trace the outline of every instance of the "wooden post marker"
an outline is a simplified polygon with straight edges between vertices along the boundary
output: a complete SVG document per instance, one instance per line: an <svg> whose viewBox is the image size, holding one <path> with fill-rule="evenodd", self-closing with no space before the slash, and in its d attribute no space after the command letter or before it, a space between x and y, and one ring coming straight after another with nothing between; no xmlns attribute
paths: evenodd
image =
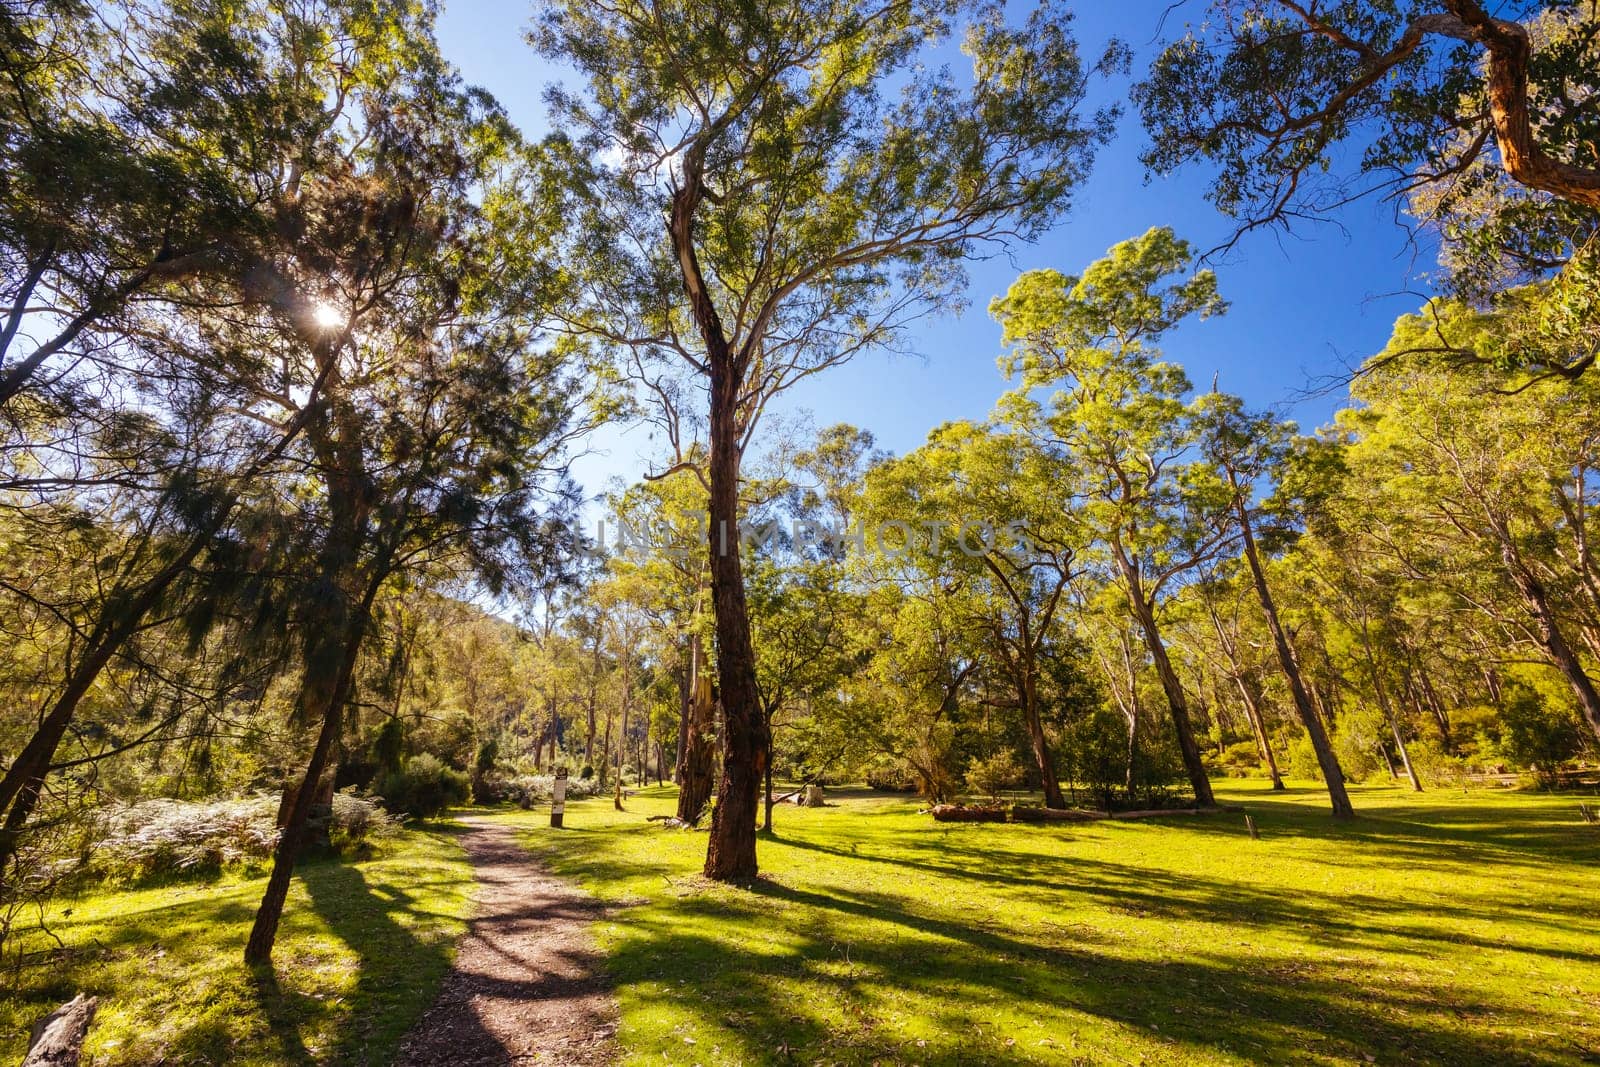
<svg viewBox="0 0 1600 1067"><path fill-rule="evenodd" d="M558 768L555 773L553 784L553 791L550 826L554 828L561 828L563 824L564 808L568 774L567 768Z"/></svg>

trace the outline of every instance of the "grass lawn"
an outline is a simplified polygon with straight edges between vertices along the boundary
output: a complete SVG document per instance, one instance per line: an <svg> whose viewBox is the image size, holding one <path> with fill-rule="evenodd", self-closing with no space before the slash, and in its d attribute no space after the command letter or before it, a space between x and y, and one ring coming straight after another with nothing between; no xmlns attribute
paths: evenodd
<svg viewBox="0 0 1600 1067"><path fill-rule="evenodd" d="M48 925L65 944L22 972L19 992L0 999L0 1063L20 1062L31 1023L81 990L103 999L85 1051L92 1064L387 1064L400 1038L432 1001L469 910L472 875L463 852L446 829L406 831L376 859L353 864L324 859L302 865L291 892L275 951L274 976L257 980L240 960L265 876L95 894L59 904ZM54 946L37 936L26 948L42 953Z"/></svg>
<svg viewBox="0 0 1600 1067"><path fill-rule="evenodd" d="M1335 826L1312 787L1277 795L1249 782L1219 783L1222 800L1249 804L1263 836L1251 841L1239 815L1051 826L935 824L909 800L843 792L826 810L778 809L778 839L761 841L762 881L746 890L698 880L706 835L645 823L646 815L671 812L671 790L646 790L616 814L608 797L569 803L565 830L550 830L544 812L502 813L553 866L619 906L599 930L619 992L627 1063L979 1064L984 1063L1580 1063L1600 1059L1600 831L1580 823L1574 796L1357 788L1358 821Z"/></svg>

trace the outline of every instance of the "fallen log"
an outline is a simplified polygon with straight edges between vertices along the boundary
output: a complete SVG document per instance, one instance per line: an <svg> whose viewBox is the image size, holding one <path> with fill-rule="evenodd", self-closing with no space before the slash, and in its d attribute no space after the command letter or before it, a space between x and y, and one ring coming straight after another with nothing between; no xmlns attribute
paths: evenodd
<svg viewBox="0 0 1600 1067"><path fill-rule="evenodd" d="M652 815L647 818L647 821L657 822L661 822L666 826L676 828L695 829L697 825L685 821L674 815Z"/></svg>
<svg viewBox="0 0 1600 1067"><path fill-rule="evenodd" d="M977 805L941 804L927 809L937 822L1009 822L1022 823L1077 822L1111 819L1120 820L1135 820L1172 815L1201 815L1245 811L1242 806L1230 805L1201 808L1148 809L1123 812L1108 812L1084 809L1052 809L1034 805Z"/></svg>
<svg viewBox="0 0 1600 1067"><path fill-rule="evenodd" d="M940 804L929 809L934 819L943 822L1008 822L1009 811L1006 807L992 806L972 806Z"/></svg>
<svg viewBox="0 0 1600 1067"><path fill-rule="evenodd" d="M1011 810L1013 822L1050 822L1063 821L1074 822L1099 820L1107 817L1106 812L1084 809L1054 809L1029 805L1014 805Z"/></svg>
<svg viewBox="0 0 1600 1067"><path fill-rule="evenodd" d="M1220 805L1211 807L1197 808L1152 809L1111 813L1108 817L1113 819L1130 820L1158 817L1169 815L1205 815L1225 813L1243 813L1246 809L1241 805Z"/></svg>
<svg viewBox="0 0 1600 1067"><path fill-rule="evenodd" d="M75 1067L79 1064L82 1046L98 1006L98 997L86 997L80 993L71 1001L63 1005L33 1026L29 1049L21 1067Z"/></svg>

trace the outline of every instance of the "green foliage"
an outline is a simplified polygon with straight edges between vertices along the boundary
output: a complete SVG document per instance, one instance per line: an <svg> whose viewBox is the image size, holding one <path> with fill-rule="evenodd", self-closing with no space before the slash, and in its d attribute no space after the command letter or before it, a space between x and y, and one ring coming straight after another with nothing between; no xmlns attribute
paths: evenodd
<svg viewBox="0 0 1600 1067"><path fill-rule="evenodd" d="M1582 744L1577 718L1568 707L1548 702L1533 687L1515 683L1507 687L1500 711L1502 729L1501 750L1514 763L1532 770L1541 784L1553 784L1561 764L1577 755Z"/></svg>
<svg viewBox="0 0 1600 1067"><path fill-rule="evenodd" d="M1330 204L1345 204L1352 188L1378 189L1406 201L1413 216L1436 229L1442 239L1442 262L1456 291L1479 295L1541 274L1596 234L1592 179L1600 124L1586 102L1600 87L1600 19L1593 5L1547 0L1499 8L1474 2L1432 5L1356 0L1312 7L1278 0L1219 2L1159 54L1132 94L1151 139L1142 158L1158 174L1200 162L1210 171L1209 199L1244 228L1328 217ZM1497 121L1524 104L1529 110L1531 150L1573 168L1563 179L1530 164L1514 175ZM1491 72L1503 79L1498 94L1490 88Z"/></svg>
<svg viewBox="0 0 1600 1067"><path fill-rule="evenodd" d="M970 792L997 799L1002 790L1014 787L1024 781L1025 773L1011 750L1001 750L985 757L974 757L968 762L964 778Z"/></svg>
<svg viewBox="0 0 1600 1067"><path fill-rule="evenodd" d="M1388 780L1389 770L1383 755L1389 744L1389 727L1383 713L1375 707L1364 705L1345 709L1338 717L1336 730L1331 739L1340 764L1348 778L1354 781Z"/></svg>
<svg viewBox="0 0 1600 1067"><path fill-rule="evenodd" d="M375 781L374 792L382 798L389 810L419 819L430 819L440 814L448 807L465 803L470 795L470 784L467 775L450 767L432 753L422 752L407 758L401 768Z"/></svg>
<svg viewBox="0 0 1600 1067"><path fill-rule="evenodd" d="M1130 758L1127 722L1112 709L1099 708L1070 725L1062 731L1059 748L1062 755L1063 769L1070 780L1085 787L1102 810L1110 810L1126 785Z"/></svg>
<svg viewBox="0 0 1600 1067"><path fill-rule="evenodd" d="M1254 741L1238 741L1226 746L1220 756L1216 757L1216 766L1229 777L1252 777L1265 776L1266 772L1258 747Z"/></svg>
<svg viewBox="0 0 1600 1067"><path fill-rule="evenodd" d="M1288 745L1285 773L1288 777L1295 779L1318 781L1322 780L1321 768L1313 745L1309 736L1302 733L1296 736Z"/></svg>

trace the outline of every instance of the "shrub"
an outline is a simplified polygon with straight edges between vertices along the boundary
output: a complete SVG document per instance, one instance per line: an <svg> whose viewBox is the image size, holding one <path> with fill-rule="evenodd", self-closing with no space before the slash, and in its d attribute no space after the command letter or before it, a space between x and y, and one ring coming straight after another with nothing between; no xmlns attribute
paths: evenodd
<svg viewBox="0 0 1600 1067"><path fill-rule="evenodd" d="M1124 787L1128 769L1128 732L1126 720L1118 713L1102 706L1069 725L1063 732L1061 747L1065 769L1072 781L1085 787L1103 808L1110 810L1117 793Z"/></svg>
<svg viewBox="0 0 1600 1067"><path fill-rule="evenodd" d="M1502 736L1501 748L1508 759L1531 770L1540 785L1548 787L1557 783L1560 764L1578 753L1582 742L1576 718L1566 709L1549 705L1533 687L1516 683L1507 687L1501 709Z"/></svg>
<svg viewBox="0 0 1600 1067"><path fill-rule="evenodd" d="M907 764L902 761L878 763L868 768L865 774L865 780L868 787L878 791L913 793L918 791L918 780Z"/></svg>
<svg viewBox="0 0 1600 1067"><path fill-rule="evenodd" d="M1469 782L1467 763L1462 758L1445 753L1441 745L1431 738L1409 744L1408 751L1413 768L1421 780L1436 787L1465 787Z"/></svg>
<svg viewBox="0 0 1600 1067"><path fill-rule="evenodd" d="M985 758L973 757L969 763L965 776L967 787L975 793L997 798L1001 790L1014 786L1024 778L1024 773L1010 750L1002 750Z"/></svg>
<svg viewBox="0 0 1600 1067"><path fill-rule="evenodd" d="M334 794L328 837L333 847L341 853L355 852L392 837L399 832L400 822L371 797L362 794L352 788Z"/></svg>
<svg viewBox="0 0 1600 1067"><path fill-rule="evenodd" d="M97 839L89 847L88 873L112 881L138 881L160 877L216 874L225 868L262 862L270 858L279 834L275 822L281 797L264 793L242 798L201 801L158 799L114 809L105 817ZM334 849L349 853L394 835L400 824L372 799L349 790L335 794L332 811L317 818L326 829Z"/></svg>
<svg viewBox="0 0 1600 1067"><path fill-rule="evenodd" d="M493 787L492 776L498 757L499 746L497 741L491 737L480 744L474 760L471 782L473 801L480 804L496 802L499 798Z"/></svg>
<svg viewBox="0 0 1600 1067"><path fill-rule="evenodd" d="M554 792L554 775L523 775L509 776L494 774L489 777L486 786L500 800L516 803L525 808L551 800ZM567 779L567 798L576 798L592 796L599 792L599 782L591 775Z"/></svg>
<svg viewBox="0 0 1600 1067"><path fill-rule="evenodd" d="M1217 760L1216 765L1220 773L1236 778L1262 777L1267 773L1255 741L1240 741L1228 746Z"/></svg>
<svg viewBox="0 0 1600 1067"><path fill-rule="evenodd" d="M439 814L451 805L464 803L470 794L467 775L447 767L437 756L424 752L406 759L401 768L380 778L375 789L390 811L421 819L429 819Z"/></svg>
<svg viewBox="0 0 1600 1067"><path fill-rule="evenodd" d="M1380 755L1388 742L1390 730L1382 712L1375 708L1360 708L1347 711L1339 717L1332 744L1341 768L1348 779L1355 781L1366 781L1389 776L1389 767Z"/></svg>
<svg viewBox="0 0 1600 1067"><path fill-rule="evenodd" d="M214 873L227 866L269 857L279 836L275 821L279 798L266 793L244 798L201 802L162 799L152 800L113 810L106 818L102 836L94 846L90 869L108 879L136 881L160 875Z"/></svg>
<svg viewBox="0 0 1600 1067"><path fill-rule="evenodd" d="M1286 765L1286 771L1289 777L1322 781L1321 768L1313 745L1309 736L1301 733L1288 746Z"/></svg>

